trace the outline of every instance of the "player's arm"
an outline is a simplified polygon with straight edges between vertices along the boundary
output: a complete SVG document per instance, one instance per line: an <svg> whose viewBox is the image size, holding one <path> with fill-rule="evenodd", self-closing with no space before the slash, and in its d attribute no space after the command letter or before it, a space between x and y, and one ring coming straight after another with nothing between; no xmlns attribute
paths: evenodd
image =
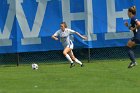
<svg viewBox="0 0 140 93"><path fill-rule="evenodd" d="M56 33L52 35L52 39L57 40L59 39L57 37L59 33L58 30Z"/></svg>
<svg viewBox="0 0 140 93"><path fill-rule="evenodd" d="M137 20L136 22L136 26L133 28L134 27L129 27L129 29L133 31L140 28L140 21Z"/></svg>
<svg viewBox="0 0 140 93"><path fill-rule="evenodd" d="M52 39L57 40L58 40L57 36L53 35L52 34Z"/></svg>
<svg viewBox="0 0 140 93"><path fill-rule="evenodd" d="M136 21L138 20L134 21L136 22L136 26L133 28L134 27L130 27L132 26L127 23L129 22L125 22L125 26L129 28L128 29L132 30L130 31L135 31L136 29L140 27L140 21Z"/></svg>
<svg viewBox="0 0 140 93"><path fill-rule="evenodd" d="M80 37L85 40L87 40L87 37L84 36L77 32L74 33L76 34Z"/></svg>
<svg viewBox="0 0 140 93"><path fill-rule="evenodd" d="M87 40L87 37L84 36L80 34L80 33L70 29L69 28L70 34L76 34L80 37L85 40Z"/></svg>
<svg viewBox="0 0 140 93"><path fill-rule="evenodd" d="M140 28L140 21L136 21L137 28Z"/></svg>

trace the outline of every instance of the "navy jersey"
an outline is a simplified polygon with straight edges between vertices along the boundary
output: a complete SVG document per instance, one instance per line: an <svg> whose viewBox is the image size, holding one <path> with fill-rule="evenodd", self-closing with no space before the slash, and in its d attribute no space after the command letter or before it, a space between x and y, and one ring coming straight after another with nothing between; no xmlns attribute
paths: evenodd
<svg viewBox="0 0 140 93"><path fill-rule="evenodd" d="M133 41L137 44L140 44L140 28L138 29L138 28L133 31L134 35L134 37L130 39ZM137 20L134 16L133 18L131 18L130 26L134 28L136 27L138 19Z"/></svg>
<svg viewBox="0 0 140 93"><path fill-rule="evenodd" d="M137 17L132 17L131 19L130 26L134 28L136 27L136 22L139 20L135 18ZM135 38L139 38L140 40L140 29L137 29L133 31L134 35Z"/></svg>

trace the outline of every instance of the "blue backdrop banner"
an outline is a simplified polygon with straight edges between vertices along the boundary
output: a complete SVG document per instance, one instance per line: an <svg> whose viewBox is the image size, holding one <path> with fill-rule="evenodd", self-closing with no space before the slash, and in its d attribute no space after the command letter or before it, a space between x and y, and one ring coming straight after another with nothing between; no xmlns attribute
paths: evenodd
<svg viewBox="0 0 140 93"><path fill-rule="evenodd" d="M74 35L74 48L93 48L114 47L125 46L127 42L133 35L124 25L125 20L126 21L130 21L127 15L127 9L132 6L135 5L137 8L137 18L140 19L140 6L137 4L140 4L140 0L0 0L0 53L10 53L25 52L40 51L59 50L63 49L63 48L60 42L55 40L51 39L51 37L59 28L60 30L60 24L63 20L67 23L68 27L88 37L88 40L84 41L80 38L78 36Z"/></svg>

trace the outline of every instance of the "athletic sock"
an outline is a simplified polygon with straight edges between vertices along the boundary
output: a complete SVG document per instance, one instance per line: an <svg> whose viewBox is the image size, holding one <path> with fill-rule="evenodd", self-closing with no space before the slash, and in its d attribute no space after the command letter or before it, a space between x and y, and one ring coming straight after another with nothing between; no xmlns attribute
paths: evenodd
<svg viewBox="0 0 140 93"><path fill-rule="evenodd" d="M75 57L75 62L81 65L82 65L82 62L80 61L76 58Z"/></svg>
<svg viewBox="0 0 140 93"><path fill-rule="evenodd" d="M136 62L134 53L133 49L128 47L128 55L132 63L135 63Z"/></svg>
<svg viewBox="0 0 140 93"><path fill-rule="evenodd" d="M72 63L73 63L73 62L69 55L67 53L65 57Z"/></svg>

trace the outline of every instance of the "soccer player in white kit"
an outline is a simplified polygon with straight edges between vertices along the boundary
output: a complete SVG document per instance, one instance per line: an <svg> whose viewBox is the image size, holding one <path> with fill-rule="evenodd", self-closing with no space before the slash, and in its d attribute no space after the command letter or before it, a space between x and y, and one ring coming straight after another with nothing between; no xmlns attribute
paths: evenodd
<svg viewBox="0 0 140 93"><path fill-rule="evenodd" d="M84 36L83 36L79 33L73 30L67 28L67 26L65 22L62 22L60 25L60 29L53 34L52 37L54 40L58 40L58 35L60 37L60 41L62 44L64 48L63 53L66 58L71 62L70 68L73 68L71 67L75 66L73 62L74 61L77 63L81 65L81 67L83 67L83 63L77 59L74 55L72 50L73 48L73 42L72 41L71 34L76 34L80 37L85 40L88 38Z"/></svg>

